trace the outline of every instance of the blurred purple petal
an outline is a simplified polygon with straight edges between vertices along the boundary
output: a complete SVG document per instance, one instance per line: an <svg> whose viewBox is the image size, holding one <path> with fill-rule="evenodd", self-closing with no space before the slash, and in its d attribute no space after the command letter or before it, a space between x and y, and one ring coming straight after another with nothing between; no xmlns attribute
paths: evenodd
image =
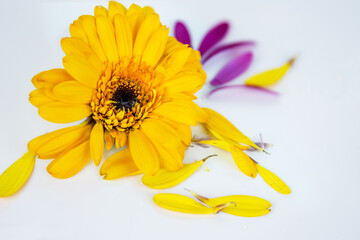
<svg viewBox="0 0 360 240"><path fill-rule="evenodd" d="M188 44L191 48L191 39L190 34L186 26L183 22L179 21L175 23L175 36L178 41L184 44Z"/></svg>
<svg viewBox="0 0 360 240"><path fill-rule="evenodd" d="M213 50L203 58L202 62L203 64L209 60L211 58L218 54L227 50L230 50L234 48L239 48L253 46L255 45L255 42L251 41L242 41L238 42L227 44L222 45L218 47Z"/></svg>
<svg viewBox="0 0 360 240"><path fill-rule="evenodd" d="M202 56L212 47L216 44L223 39L228 31L229 27L229 23L227 22L222 22L210 29L203 39L200 45L199 50Z"/></svg>
<svg viewBox="0 0 360 240"><path fill-rule="evenodd" d="M225 86L217 88L211 91L206 97L216 100L234 101L252 103L258 102L262 104L267 103L272 103L278 99L279 93L268 89L257 87L242 85L234 85L230 86Z"/></svg>
<svg viewBox="0 0 360 240"><path fill-rule="evenodd" d="M253 54L250 52L246 52L233 59L229 62L219 71L215 77L210 83L211 85L216 86L222 85L234 79L247 70L251 63L253 58Z"/></svg>

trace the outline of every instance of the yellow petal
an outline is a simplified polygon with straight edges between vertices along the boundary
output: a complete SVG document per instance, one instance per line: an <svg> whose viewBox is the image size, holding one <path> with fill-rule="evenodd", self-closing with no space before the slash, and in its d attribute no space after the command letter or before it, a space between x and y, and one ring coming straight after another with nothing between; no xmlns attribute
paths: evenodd
<svg viewBox="0 0 360 240"><path fill-rule="evenodd" d="M119 60L118 52L116 44L115 37L114 27L111 21L108 17L102 16L97 16L96 19L96 24L99 37L102 46L109 61L114 62L118 62Z"/></svg>
<svg viewBox="0 0 360 240"><path fill-rule="evenodd" d="M156 149L159 159L161 168L171 171L177 171L183 167L183 162L182 164L183 159L182 155L180 155L176 148L174 149L165 147L159 144L158 144L154 146Z"/></svg>
<svg viewBox="0 0 360 240"><path fill-rule="evenodd" d="M160 170L156 175L152 176L147 176L145 175L142 179L143 184L151 188L156 189L164 189L172 187L182 182L192 175L206 160L208 157L202 160L189 164L184 164L183 168L179 170L174 172L163 169Z"/></svg>
<svg viewBox="0 0 360 240"><path fill-rule="evenodd" d="M70 26L69 30L72 37L82 39L85 43L89 44L88 39L85 32L83 30L79 21L77 20L75 20Z"/></svg>
<svg viewBox="0 0 360 240"><path fill-rule="evenodd" d="M93 91L93 90L82 85L76 81L67 81L59 84L54 87L53 92L56 97L62 100L75 103L90 103L92 99Z"/></svg>
<svg viewBox="0 0 360 240"><path fill-rule="evenodd" d="M129 149L124 149L114 154L105 161L100 170L100 175L104 176L105 174L104 179L109 180L111 180L119 178L126 176L132 175L138 172L139 170L136 166L132 159L132 157Z"/></svg>
<svg viewBox="0 0 360 240"><path fill-rule="evenodd" d="M33 77L31 81L36 88L42 88L46 87L50 85L55 85L61 82L67 81L74 80L72 76L70 76L68 72L64 69L52 69L50 70L41 72Z"/></svg>
<svg viewBox="0 0 360 240"><path fill-rule="evenodd" d="M231 144L228 143L222 140L201 140L196 142L200 143L217 147L223 150L231 152ZM246 150L250 148L249 146L245 146L238 144L240 145L235 145L241 150Z"/></svg>
<svg viewBox="0 0 360 240"><path fill-rule="evenodd" d="M130 26L125 16L124 16L119 15L115 16L114 21L116 40L119 57L126 57L129 59L132 57L133 45L132 33L131 32Z"/></svg>
<svg viewBox="0 0 360 240"><path fill-rule="evenodd" d="M110 150L113 147L114 143L114 139L109 132L110 131L105 131L104 137L105 141L105 146L106 150Z"/></svg>
<svg viewBox="0 0 360 240"><path fill-rule="evenodd" d="M158 108L157 108L152 112L154 113L169 119L173 121L183 123L189 125L195 126L198 122L198 116L197 114L192 107L188 104L184 104L184 102L182 102L176 101L178 102L170 102L161 104Z"/></svg>
<svg viewBox="0 0 360 240"><path fill-rule="evenodd" d="M127 9L121 4L115 1L109 1L109 13L108 11L109 18L113 19L115 17L113 16L120 15L124 15L127 11Z"/></svg>
<svg viewBox="0 0 360 240"><path fill-rule="evenodd" d="M163 87L166 88L166 93L169 94L175 94L173 93L192 91L195 89L197 89L201 88L204 84L206 78L207 77L203 75L195 72L180 72L165 82L163 83Z"/></svg>
<svg viewBox="0 0 360 240"><path fill-rule="evenodd" d="M97 167L99 165L103 155L104 147L104 131L103 126L101 122L97 122L94 126L91 132L90 141L90 145L91 155L94 162Z"/></svg>
<svg viewBox="0 0 360 240"><path fill-rule="evenodd" d="M100 77L101 72L101 68L96 68L85 58L84 57L71 55L72 56L65 56L63 59L63 65L68 73L73 77L80 83L92 89L94 89L97 87L97 83Z"/></svg>
<svg viewBox="0 0 360 240"><path fill-rule="evenodd" d="M77 121L85 118L90 115L91 115L92 112L90 106L83 104L74 104L59 102L54 102L41 106L38 111L38 112L41 117L46 120L55 123L69 123Z"/></svg>
<svg viewBox="0 0 360 240"><path fill-rule="evenodd" d="M33 170L35 162L35 155L29 152L24 154L21 158L14 163L8 168L0 175L0 197L6 197L11 195L18 191L26 182L30 176Z"/></svg>
<svg viewBox="0 0 360 240"><path fill-rule="evenodd" d="M30 93L29 100L32 105L38 108L46 104L56 101L54 98L50 97L46 94L44 89L39 88L34 90Z"/></svg>
<svg viewBox="0 0 360 240"><path fill-rule="evenodd" d="M215 111L211 109L207 108L203 108L208 114L208 119L206 123L205 122L205 127L212 132L217 134L221 136L224 140L230 139L234 144L239 143L246 144L255 148L262 151L262 149L260 148L241 132L229 121L224 117Z"/></svg>
<svg viewBox="0 0 360 240"><path fill-rule="evenodd" d="M83 169L84 166L89 162L91 157L90 154L90 141L85 141L85 142L72 149L54 160L48 165L47 170L53 177L62 179L69 178L73 176Z"/></svg>
<svg viewBox="0 0 360 240"><path fill-rule="evenodd" d="M290 194L291 192L290 188L277 176L274 173L263 167L258 164L256 164L257 169L259 173L266 183L275 190L280 193L285 194Z"/></svg>
<svg viewBox="0 0 360 240"><path fill-rule="evenodd" d="M155 149L151 141L139 130L132 130L129 135L129 146L132 157L136 165L144 174L149 175L153 175L157 173L159 169L159 160Z"/></svg>
<svg viewBox="0 0 360 240"><path fill-rule="evenodd" d="M190 191L195 198L202 202L211 207L217 207L215 206L230 204L221 210L223 212L234 215L238 216L247 217L255 217L264 215L270 212L271 203L264 199L256 197L243 195L233 195L215 198L207 198L197 194L192 191Z"/></svg>
<svg viewBox="0 0 360 240"><path fill-rule="evenodd" d="M138 33L135 40L134 45L134 50L133 54L135 57L138 56L142 56L142 55L149 40L151 35L160 27L160 22L159 15L157 14L151 14L143 21L141 25Z"/></svg>
<svg viewBox="0 0 360 240"><path fill-rule="evenodd" d="M255 164L255 162L241 150L235 146L231 146L231 148L230 149L234 160L238 168L247 176L255 178L257 174L257 170Z"/></svg>
<svg viewBox="0 0 360 240"><path fill-rule="evenodd" d="M96 6L94 10L94 15L97 16L103 16L107 17L108 15L108 11L105 7L101 6Z"/></svg>
<svg viewBox="0 0 360 240"><path fill-rule="evenodd" d="M286 73L290 68L294 62L295 58L290 59L287 63L280 67L266 71L257 75L251 77L245 81L246 86L247 85L263 87L272 85L278 82Z"/></svg>
<svg viewBox="0 0 360 240"><path fill-rule="evenodd" d="M71 146L75 143L81 141L88 140L90 136L91 124L82 124L80 125L66 128L55 131L38 137L34 139L28 143L28 148L29 152L35 153L41 159L51 159L55 158L65 151Z"/></svg>
<svg viewBox="0 0 360 240"><path fill-rule="evenodd" d="M219 210L216 208L209 208L188 197L178 194L164 193L161 193L154 195L153 199L154 203L163 208L174 211L186 213L199 214L213 214L217 212Z"/></svg>
<svg viewBox="0 0 360 240"><path fill-rule="evenodd" d="M165 26L162 26L153 33L148 43L145 48L142 58L142 61L149 65L153 67L156 65L163 54L166 44L169 32L169 28L168 30Z"/></svg>

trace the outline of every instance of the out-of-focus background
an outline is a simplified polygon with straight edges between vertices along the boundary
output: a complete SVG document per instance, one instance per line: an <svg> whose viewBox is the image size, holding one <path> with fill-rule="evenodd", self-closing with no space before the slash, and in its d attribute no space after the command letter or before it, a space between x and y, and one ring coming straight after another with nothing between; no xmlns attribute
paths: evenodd
<svg viewBox="0 0 360 240"><path fill-rule="evenodd" d="M289 196L281 195L270 188L261 178L251 179L241 173L233 162L230 154L214 149L191 148L186 155L186 161L198 160L211 153L220 155L206 162L210 172L201 170L181 184L169 190L157 191L149 189L142 185L139 176L111 181L102 180L98 173L98 168L91 164L73 178L65 180L55 179L46 172L47 160L37 160L33 175L25 187L18 193L10 198L0 199L0 225L1 239L11 240L74 239L281 239L358 239L359 233L360 171L360 145L358 140L360 116L359 112L360 100L360 31L360 2L355 0L315 0L311 1L261 0L246 1L242 0L171 0L133 1L141 5L150 5L160 14L162 22L172 29L176 20L184 20L192 32L193 44L197 47L204 33L217 22L227 20L231 22L231 29L225 41L244 40L254 40L258 43L254 49L255 59L249 70L233 82L240 84L248 77L267 69L279 66L296 54L299 59L281 82L271 89L281 93L275 101L256 99L245 99L210 100L203 97L211 89L208 84L199 94L199 105L213 108L228 118L242 131L250 137L256 137L261 132L265 141L275 144L270 155L254 154L256 160L282 178L293 189ZM35 109L28 101L28 94L32 91L31 78L40 71L62 66L63 53L60 47L60 38L69 35L67 26L80 15L92 14L95 5L107 5L107 1L3 1L0 19L0 68L1 76L0 173L25 152L27 142L36 136L63 127L42 120ZM188 188L208 197L237 194L253 195L268 199L273 205L271 214L257 218L243 218L225 214L198 216L167 211L156 206L152 201L152 196L159 192L187 194L184 188ZM210 80L227 59L218 58L204 67ZM126 7L130 6L131 1L121 1Z"/></svg>

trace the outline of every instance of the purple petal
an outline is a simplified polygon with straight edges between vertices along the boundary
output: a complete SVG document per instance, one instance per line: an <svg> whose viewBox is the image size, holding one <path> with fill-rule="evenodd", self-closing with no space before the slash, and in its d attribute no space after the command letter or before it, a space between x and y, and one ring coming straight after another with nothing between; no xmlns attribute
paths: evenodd
<svg viewBox="0 0 360 240"><path fill-rule="evenodd" d="M226 83L229 82L247 70L251 63L253 58L253 54L250 52L246 52L233 59L229 62L219 71L215 77L210 83L210 84L214 86L218 86Z"/></svg>
<svg viewBox="0 0 360 240"><path fill-rule="evenodd" d="M188 44L191 48L191 41L190 34L186 26L183 22L179 21L175 23L175 36L178 41L184 44Z"/></svg>
<svg viewBox="0 0 360 240"><path fill-rule="evenodd" d="M224 100L242 102L248 102L252 103L259 102L263 104L266 103L272 103L278 99L279 93L271 90L259 87L248 86L244 85L233 85L229 86L225 86L217 88L211 91L206 97L216 100Z"/></svg>
<svg viewBox="0 0 360 240"><path fill-rule="evenodd" d="M227 44L222 45L216 48L204 57L202 61L203 64L209 60L211 58L218 54L227 50L230 50L234 48L241 48L245 47L254 46L255 44L255 42L251 41L242 41L238 42Z"/></svg>
<svg viewBox="0 0 360 240"><path fill-rule="evenodd" d="M225 22L222 22L210 29L203 39L200 45L199 50L201 54L202 55L203 55L212 47L216 44L223 39L228 31L229 27L229 23Z"/></svg>

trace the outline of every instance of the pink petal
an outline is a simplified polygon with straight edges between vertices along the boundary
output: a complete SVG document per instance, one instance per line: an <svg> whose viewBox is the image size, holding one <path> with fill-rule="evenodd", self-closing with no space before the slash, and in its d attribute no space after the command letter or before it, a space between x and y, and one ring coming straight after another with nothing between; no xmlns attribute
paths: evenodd
<svg viewBox="0 0 360 240"><path fill-rule="evenodd" d="M210 83L211 85L216 86L222 85L234 79L247 70L251 63L253 58L253 54L250 52L246 52L233 59L229 62L219 71L215 77Z"/></svg>
<svg viewBox="0 0 360 240"><path fill-rule="evenodd" d="M199 50L202 56L212 47L222 40L225 36L228 31L229 27L229 23L225 22L222 22L210 29L203 39L200 45Z"/></svg>
<svg viewBox="0 0 360 240"><path fill-rule="evenodd" d="M229 86L225 86L217 88L211 91L207 96L209 99L218 100L246 102L250 102L252 103L256 102L265 103L270 103L275 101L278 99L279 93L268 89L243 85L233 85Z"/></svg>
<svg viewBox="0 0 360 240"><path fill-rule="evenodd" d="M175 25L175 36L178 41L184 44L188 44L191 48L191 41L190 34L187 27L186 26L184 22L178 21Z"/></svg>
<svg viewBox="0 0 360 240"><path fill-rule="evenodd" d="M235 48L240 48L240 49L245 47L254 46L255 44L255 42L251 41L242 41L238 42L227 44L222 45L216 48L210 52L202 59L202 63L204 64L206 62L211 58L218 54L227 50L231 50Z"/></svg>

